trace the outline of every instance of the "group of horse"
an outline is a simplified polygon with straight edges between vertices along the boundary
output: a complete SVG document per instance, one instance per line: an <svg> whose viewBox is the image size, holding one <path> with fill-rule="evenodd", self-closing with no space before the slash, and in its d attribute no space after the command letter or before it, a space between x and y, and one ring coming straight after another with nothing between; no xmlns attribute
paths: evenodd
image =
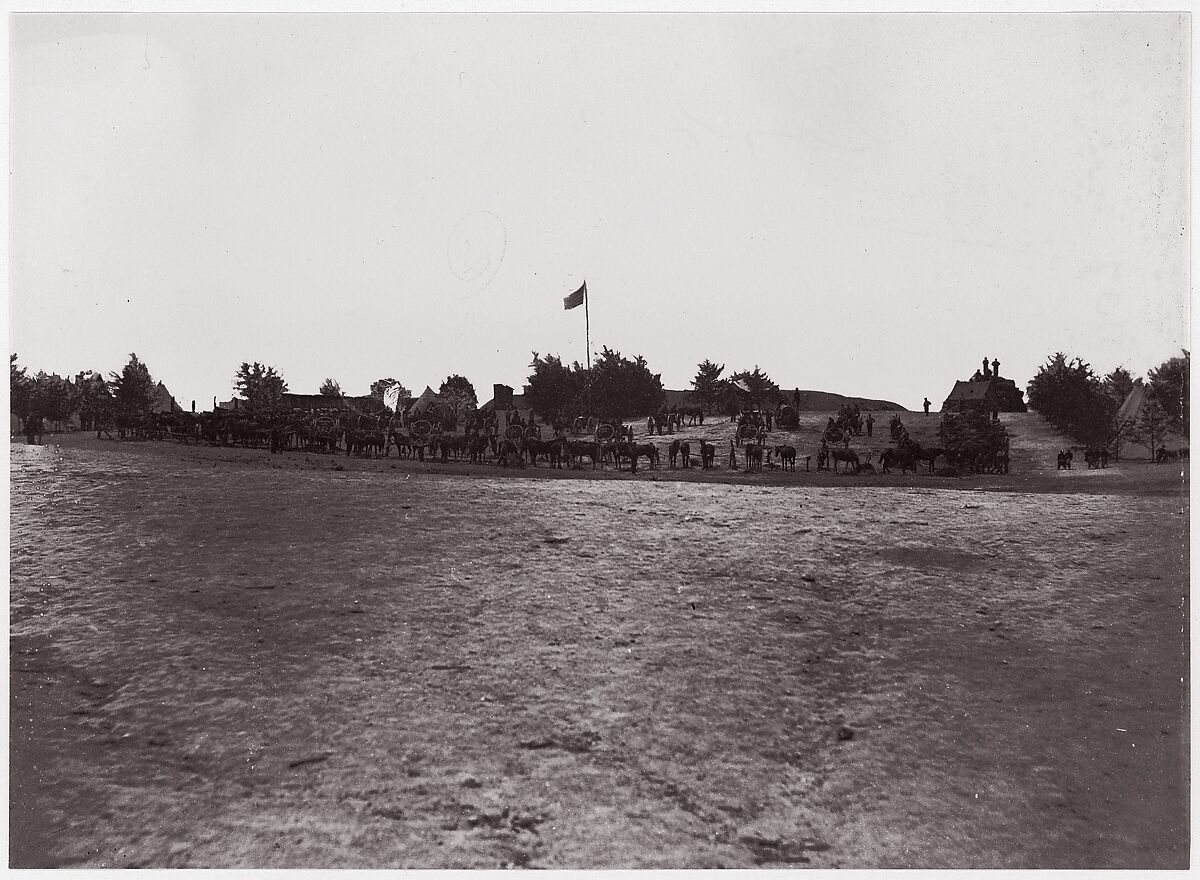
<svg viewBox="0 0 1200 880"><path fill-rule="evenodd" d="M670 410L663 410L647 417L647 433L662 435L666 432L672 433L685 426L685 419L687 426L703 426L705 417L705 409L700 406L672 406Z"/></svg>
<svg viewBox="0 0 1200 880"><path fill-rule="evenodd" d="M583 467L586 460L593 468L610 466L636 473L642 459L652 471L661 466L660 448L651 442L637 442L628 428L605 441L595 436L570 438L559 430L552 439L543 439L530 427L522 437L499 436L494 430L481 431L476 425L463 433L435 430L421 432L396 420L354 413L315 417L310 413L281 418L265 427L246 417L228 413L177 413L160 417L144 431L148 438L251 447L269 447L273 454L293 450L335 453L343 451L348 456L388 457L394 445L400 458L449 462L491 463L504 467L538 467L541 460L553 468ZM901 473L916 472L922 462L932 475L937 459L944 456L948 464L977 473L1008 473L1009 460L1005 450L974 448L954 450L922 446L901 430L900 442L883 450L878 459L883 474L899 467ZM756 425L752 436L730 440L728 468L738 470L737 448L743 448L746 472L760 472L765 467L795 472L798 452L790 443L769 444L766 426ZM715 468L717 446L703 439L672 439L666 451L670 469ZM848 443L843 444L822 443L816 455L817 468L849 473L874 472L869 451L864 459ZM700 408L685 407L668 415L672 424L679 424L678 416L703 417ZM806 469L812 456L805 456Z"/></svg>

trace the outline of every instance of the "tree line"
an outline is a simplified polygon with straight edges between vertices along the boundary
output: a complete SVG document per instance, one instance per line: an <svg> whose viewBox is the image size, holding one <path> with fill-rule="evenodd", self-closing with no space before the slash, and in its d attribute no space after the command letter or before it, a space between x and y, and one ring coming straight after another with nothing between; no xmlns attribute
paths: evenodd
<svg viewBox="0 0 1200 880"><path fill-rule="evenodd" d="M590 370L577 361L568 364L559 356L534 352L524 391L526 404L546 422L584 414L615 419L658 413L664 405L665 393L660 374L652 372L644 356L627 357L605 346ZM773 406L784 398L779 386L756 364L752 370L743 370L722 378L727 367L707 359L700 363L691 384L694 400L708 412L740 411L744 398L754 406ZM735 381L749 390L734 392Z"/></svg>
<svg viewBox="0 0 1200 880"><path fill-rule="evenodd" d="M60 428L73 417L78 418L81 429L88 430L115 424L136 425L147 418L155 408L157 382L144 362L133 352L120 372L81 371L71 378L39 371L34 373L19 363L18 353L10 353L10 410L21 419L38 418ZM232 387L244 402L246 415L264 423L284 417L284 397L289 385L276 367L254 361L241 363L235 372ZM457 374L448 377L440 386L441 404L457 415L473 412L477 406L476 394L469 380ZM412 400L412 392L395 378L386 377L371 383L367 397L359 400L360 409L377 412L392 411L383 401L390 390L402 401ZM326 378L319 388L319 395L339 398L344 396L337 379Z"/></svg>
<svg viewBox="0 0 1200 880"><path fill-rule="evenodd" d="M1153 451L1162 443L1168 430L1187 434L1189 429L1190 353L1184 349L1181 355L1169 358L1157 367L1149 370L1144 380L1136 379L1126 367L1120 366L1104 376L1097 375L1086 361L1060 352L1051 355L1027 385L1028 404L1054 427L1083 445L1119 449L1122 443L1131 442L1147 446ZM1136 414L1122 418L1118 411L1140 380L1145 388L1144 402Z"/></svg>

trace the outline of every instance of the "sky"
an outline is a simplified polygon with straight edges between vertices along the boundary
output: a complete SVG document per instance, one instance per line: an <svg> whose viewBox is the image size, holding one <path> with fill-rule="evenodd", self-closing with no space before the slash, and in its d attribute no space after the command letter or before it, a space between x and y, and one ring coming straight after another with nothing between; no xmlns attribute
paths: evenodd
<svg viewBox="0 0 1200 880"><path fill-rule="evenodd" d="M229 399L240 362L274 364L295 393L313 393L330 376L349 394L366 394L375 378L395 377L416 393L459 372L488 400L493 382L522 387L533 352L585 360L585 310L564 311L561 299L587 280L591 348L643 355L668 388L687 388L704 358L737 370L759 366L781 385L892 400L910 408L941 399L987 355L1022 388L1053 351L1080 356L1101 373L1123 364L1138 376L1189 345L1189 21L1182 14L227 14L23 14L10 16L9 345L27 367L61 373L119 370L134 351L185 407Z"/></svg>

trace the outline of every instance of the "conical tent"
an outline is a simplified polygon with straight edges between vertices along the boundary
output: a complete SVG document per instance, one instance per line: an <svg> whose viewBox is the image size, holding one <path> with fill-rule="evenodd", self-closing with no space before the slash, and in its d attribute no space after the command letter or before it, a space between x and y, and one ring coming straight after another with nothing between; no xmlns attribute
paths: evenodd
<svg viewBox="0 0 1200 880"><path fill-rule="evenodd" d="M1136 379L1133 387L1118 411L1118 424L1122 424L1137 418L1145 401L1147 390L1142 379Z"/></svg>
<svg viewBox="0 0 1200 880"><path fill-rule="evenodd" d="M432 409L438 402L436 394L428 385L420 396L412 403L407 412L408 415L413 416L419 415Z"/></svg>
<svg viewBox="0 0 1200 880"><path fill-rule="evenodd" d="M151 412L157 414L182 412L182 408L176 402L164 384L160 381L152 392L152 402L150 408Z"/></svg>

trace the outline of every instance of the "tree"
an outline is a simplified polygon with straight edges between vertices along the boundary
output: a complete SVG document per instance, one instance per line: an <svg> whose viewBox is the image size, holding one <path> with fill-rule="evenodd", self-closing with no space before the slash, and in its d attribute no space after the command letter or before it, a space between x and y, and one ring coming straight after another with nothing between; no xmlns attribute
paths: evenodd
<svg viewBox="0 0 1200 880"><path fill-rule="evenodd" d="M1134 376L1123 366L1119 366L1104 377L1103 382L1105 390L1116 402L1118 407L1126 401L1134 386Z"/></svg>
<svg viewBox="0 0 1200 880"><path fill-rule="evenodd" d="M725 369L725 364L718 365L707 359L698 365L698 371L692 382L695 395L704 409L711 412L717 409L726 392L727 383L719 378Z"/></svg>
<svg viewBox="0 0 1200 880"><path fill-rule="evenodd" d="M32 397L33 401L32 410L47 420L55 423L56 429L61 430L62 425L77 408L78 398L76 386L68 380L55 374L49 374L39 371L33 382Z"/></svg>
<svg viewBox="0 0 1200 880"><path fill-rule="evenodd" d="M524 387L524 396L531 409L547 423L552 423L556 417L580 414L587 408L586 397L587 372L577 361L571 366L564 364L559 356L549 355L541 358L537 352L533 352L532 371Z"/></svg>
<svg viewBox="0 0 1200 880"><path fill-rule="evenodd" d="M1135 417L1127 421L1122 427L1122 434L1134 443L1148 446L1152 460L1157 449L1162 442L1172 422L1172 418L1152 390L1144 396L1142 405Z"/></svg>
<svg viewBox="0 0 1200 880"><path fill-rule="evenodd" d="M750 397L755 408L768 407L772 406L776 403L780 393L779 387L772 381L768 375L756 365L752 371L744 371L732 374L731 380L743 382L749 390Z"/></svg>
<svg viewBox="0 0 1200 880"><path fill-rule="evenodd" d="M645 359L639 355L632 360L623 358L619 352L604 347L600 357L594 362L590 377L590 397L597 414L605 418L620 419L630 416L639 416L658 412L662 406L664 395L660 374L652 374Z"/></svg>
<svg viewBox="0 0 1200 880"><path fill-rule="evenodd" d="M82 371L75 376L75 385L78 396L78 407L81 429L86 431L95 430L109 421L112 402L112 397L107 385L99 372Z"/></svg>
<svg viewBox="0 0 1200 880"><path fill-rule="evenodd" d="M453 419L455 427L476 411L478 404L476 393L471 382L461 375L453 374L441 383L438 394L441 402L446 411L448 418Z"/></svg>
<svg viewBox="0 0 1200 880"><path fill-rule="evenodd" d="M246 402L246 408L251 418L262 421L271 421L278 418L282 413L282 394L288 390L287 383L274 367L268 366L255 362L251 364L242 362L235 377L235 388Z"/></svg>
<svg viewBox="0 0 1200 880"><path fill-rule="evenodd" d="M1147 373L1151 390L1168 417L1170 428L1187 433L1190 428L1190 407L1189 403L1190 383L1190 353L1184 349L1181 356L1172 357Z"/></svg>
<svg viewBox="0 0 1200 880"><path fill-rule="evenodd" d="M342 393L339 382L331 378L326 378L321 385L319 389L319 394L323 396L334 397L341 397Z"/></svg>
<svg viewBox="0 0 1200 880"><path fill-rule="evenodd" d="M146 365L140 361L135 353L131 353L129 361L120 373L110 373L114 413L119 428L139 425L149 413L153 400L155 383Z"/></svg>
<svg viewBox="0 0 1200 880"><path fill-rule="evenodd" d="M372 383L370 387L370 396L379 398L382 401L386 392L394 388L398 389L398 395L400 399L413 397L411 391L394 378L381 378Z"/></svg>
<svg viewBox="0 0 1200 880"><path fill-rule="evenodd" d="M1029 405L1053 426L1078 441L1090 445L1108 445L1117 437L1116 415L1119 405L1092 371L1090 366L1077 357L1070 360L1061 351L1048 359L1028 385Z"/></svg>
<svg viewBox="0 0 1200 880"><path fill-rule="evenodd" d="M18 356L15 352L10 357L10 411L16 413L23 421L30 413L31 393L33 382L26 374L26 368L19 366L17 362Z"/></svg>

